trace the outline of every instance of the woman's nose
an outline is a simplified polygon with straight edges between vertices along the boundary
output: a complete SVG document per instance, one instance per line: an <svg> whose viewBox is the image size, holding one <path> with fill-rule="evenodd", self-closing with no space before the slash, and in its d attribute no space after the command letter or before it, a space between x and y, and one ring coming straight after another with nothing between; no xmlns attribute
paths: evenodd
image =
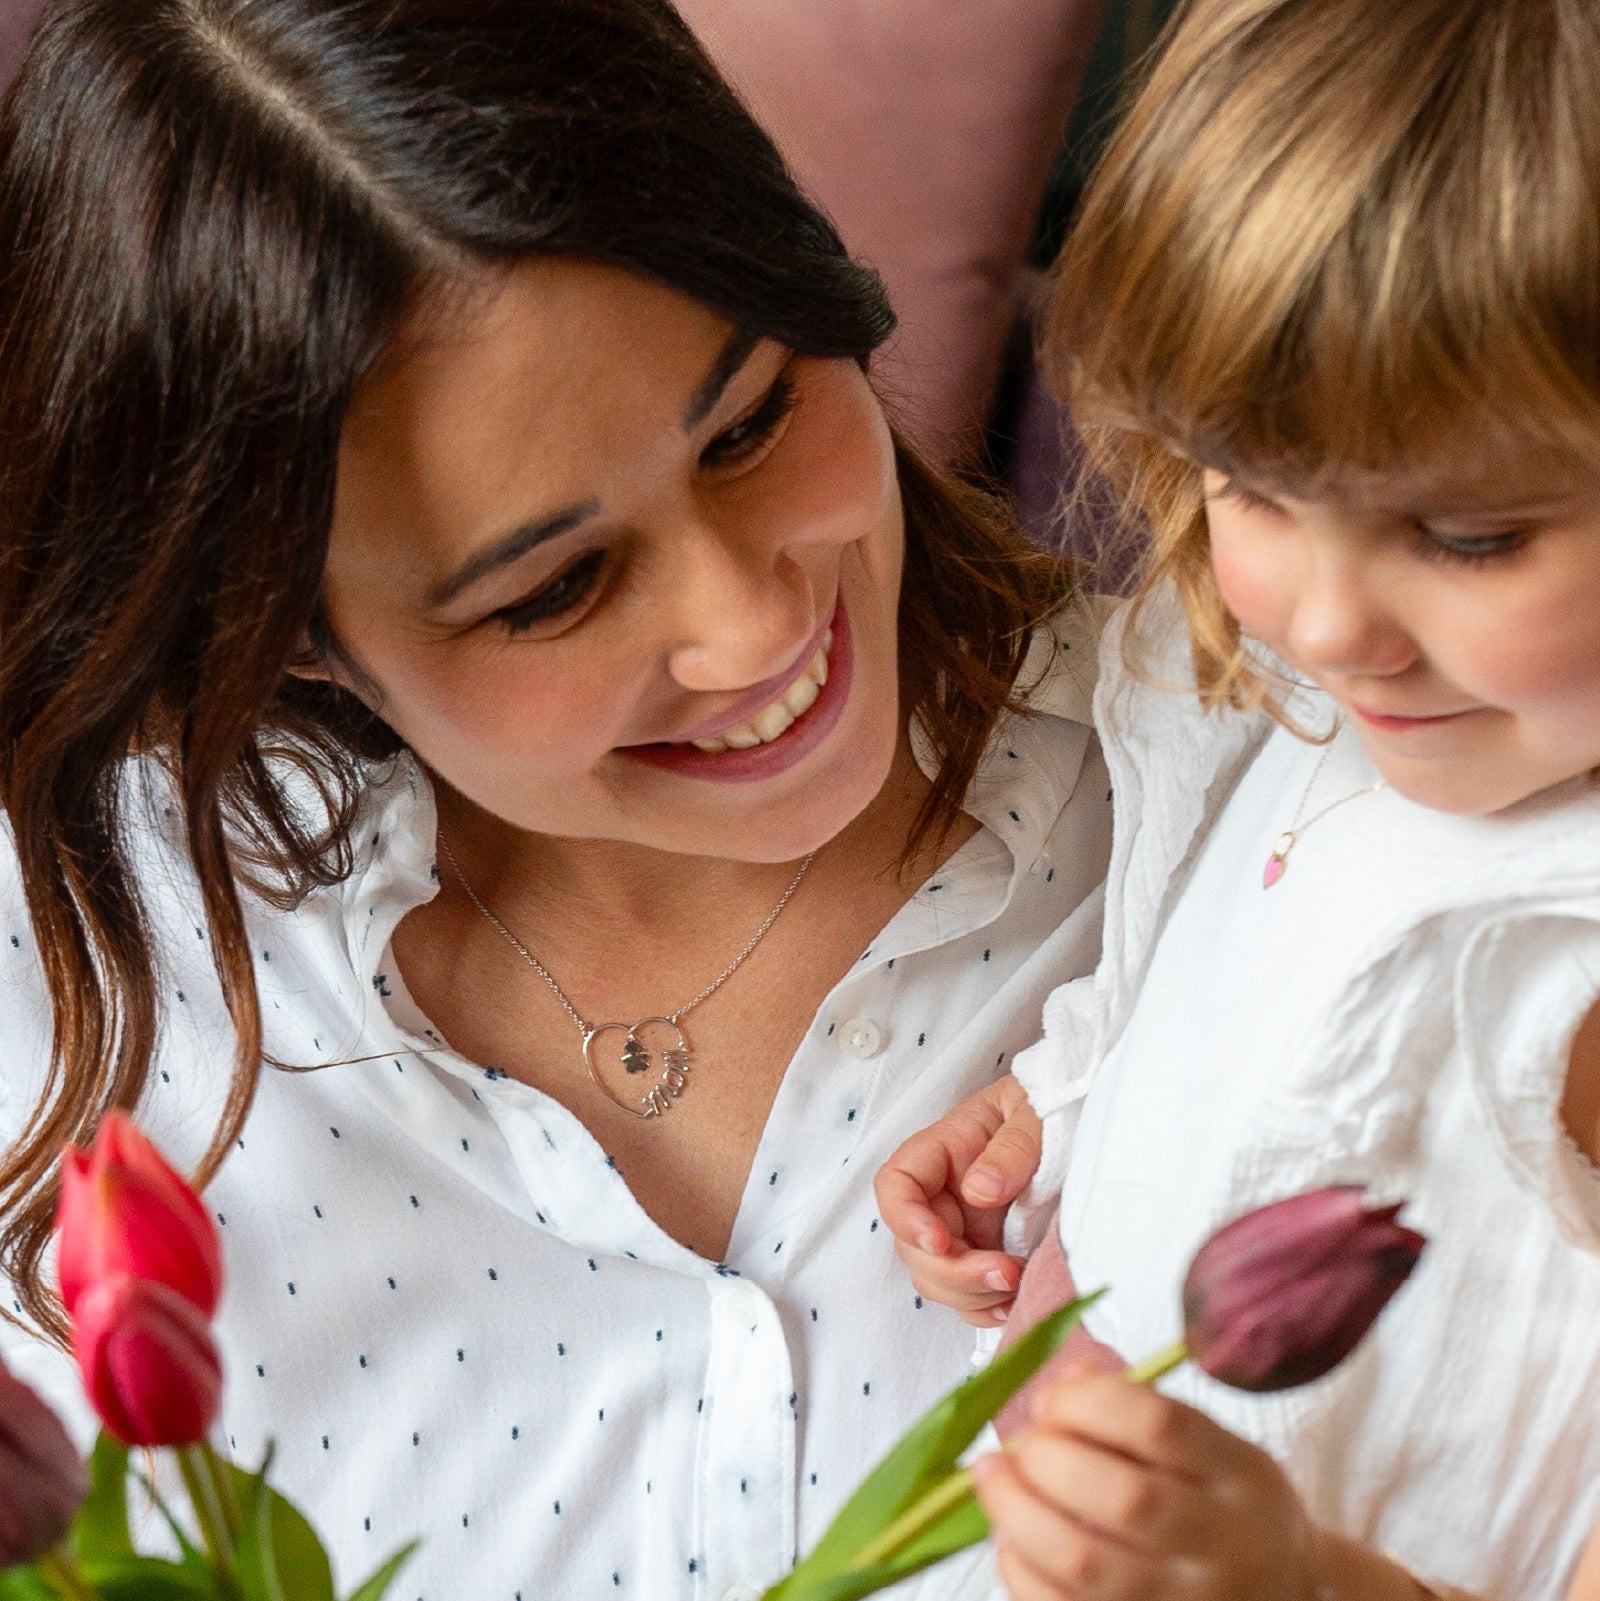
<svg viewBox="0 0 1600 1601"><path fill-rule="evenodd" d="M833 596L823 595L807 569L786 553L768 552L763 560L723 547L695 563L693 571L682 574L681 609L675 630L678 641L669 651L670 676L683 688L703 692L735 691L751 687L790 669L828 619L823 610L831 607Z"/></svg>

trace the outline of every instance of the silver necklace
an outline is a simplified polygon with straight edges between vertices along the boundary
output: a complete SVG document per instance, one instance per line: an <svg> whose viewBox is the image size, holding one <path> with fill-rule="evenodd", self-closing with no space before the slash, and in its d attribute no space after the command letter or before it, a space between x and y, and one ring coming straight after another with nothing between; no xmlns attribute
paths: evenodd
<svg viewBox="0 0 1600 1601"><path fill-rule="evenodd" d="M1358 798L1387 788L1387 782L1382 780L1336 799L1302 822L1302 816L1334 742L1342 727L1342 723L1336 726L1324 745L1300 798L1293 824L1278 837L1266 862L1262 878L1262 889L1269 889L1279 882L1286 872L1289 855L1299 838L1317 822L1338 808Z"/></svg>
<svg viewBox="0 0 1600 1601"><path fill-rule="evenodd" d="M579 1014L554 976L508 927L484 904L468 881L442 830L437 837L440 849L458 882L477 911L543 980L582 1034L583 1059L592 1082L614 1105L638 1118L662 1116L682 1093L690 1070L692 1050L680 1020L719 990L746 961L778 919L803 880L816 852L807 854L779 900L744 947L721 973L692 999L669 1014L642 1017L630 1025L612 1021L591 1025ZM635 1105L617 1096L600 1076L596 1052L599 1040L616 1032L623 1036L617 1060L629 1075L649 1073L655 1066L658 1077ZM645 1037L657 1041L656 1062Z"/></svg>

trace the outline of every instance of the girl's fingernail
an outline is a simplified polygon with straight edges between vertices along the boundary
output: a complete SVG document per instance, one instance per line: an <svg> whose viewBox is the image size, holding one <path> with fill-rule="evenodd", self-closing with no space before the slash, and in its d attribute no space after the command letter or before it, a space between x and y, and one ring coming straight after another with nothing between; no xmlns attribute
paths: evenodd
<svg viewBox="0 0 1600 1601"><path fill-rule="evenodd" d="M992 1474L997 1458L995 1454L991 1452L980 1456L973 1460L969 1466L969 1470L975 1483L981 1485Z"/></svg>
<svg viewBox="0 0 1600 1601"><path fill-rule="evenodd" d="M989 1271L985 1278L985 1284L989 1289L997 1291L1006 1291L1012 1288L1007 1274L999 1268Z"/></svg>
<svg viewBox="0 0 1600 1601"><path fill-rule="evenodd" d="M970 1171L963 1186L970 1195L980 1199L997 1199L1005 1188L1003 1178L996 1170L979 1166Z"/></svg>
<svg viewBox="0 0 1600 1601"><path fill-rule="evenodd" d="M932 1254L938 1254L935 1238L931 1233L925 1231L918 1235L916 1241L917 1247L924 1252Z"/></svg>

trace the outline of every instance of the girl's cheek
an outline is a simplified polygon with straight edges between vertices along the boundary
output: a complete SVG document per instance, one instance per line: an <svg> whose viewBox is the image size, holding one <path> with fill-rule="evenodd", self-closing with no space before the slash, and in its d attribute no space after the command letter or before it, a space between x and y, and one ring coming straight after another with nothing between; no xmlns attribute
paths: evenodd
<svg viewBox="0 0 1600 1601"><path fill-rule="evenodd" d="M1280 631L1280 621L1287 611L1289 599L1283 577L1262 541L1252 540L1233 524L1227 511L1213 509L1208 515L1211 529L1210 550L1212 568L1223 602L1245 632L1273 645Z"/></svg>

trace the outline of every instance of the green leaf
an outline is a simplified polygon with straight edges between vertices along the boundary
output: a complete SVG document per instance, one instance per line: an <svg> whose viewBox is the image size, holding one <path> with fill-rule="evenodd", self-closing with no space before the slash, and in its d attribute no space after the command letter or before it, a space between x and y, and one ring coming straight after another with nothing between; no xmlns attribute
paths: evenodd
<svg viewBox="0 0 1600 1601"><path fill-rule="evenodd" d="M72 1537L75 1551L85 1561L133 1555L134 1551L129 1522L127 1500L128 1448L107 1431L97 1437L89 1462L90 1492L74 1523Z"/></svg>
<svg viewBox="0 0 1600 1601"><path fill-rule="evenodd" d="M418 1547L419 1542L413 1541L395 1553L370 1577L351 1594L348 1601L381 1601L396 1576Z"/></svg>
<svg viewBox="0 0 1600 1601"><path fill-rule="evenodd" d="M81 1565L82 1574L103 1601L215 1601L218 1591L205 1572L150 1557L126 1555L97 1561L84 1561Z"/></svg>
<svg viewBox="0 0 1600 1601"><path fill-rule="evenodd" d="M336 1601L329 1561L313 1528L297 1508L265 1482L271 1455L257 1474L229 1465L242 1511L242 1524L236 1544L236 1572L246 1601Z"/></svg>
<svg viewBox="0 0 1600 1601"><path fill-rule="evenodd" d="M810 1555L766 1595L763 1601L854 1601L984 1538L988 1525L976 1503L968 1497L888 1560L869 1569L856 1569L857 1552L954 1471L958 1459L986 1424L1062 1345L1085 1311L1104 1291L1071 1302L1041 1321L985 1367L943 1398L904 1436L848 1500Z"/></svg>
<svg viewBox="0 0 1600 1601"><path fill-rule="evenodd" d="M0 1601L59 1601L59 1594L32 1565L22 1565L0 1571Z"/></svg>

